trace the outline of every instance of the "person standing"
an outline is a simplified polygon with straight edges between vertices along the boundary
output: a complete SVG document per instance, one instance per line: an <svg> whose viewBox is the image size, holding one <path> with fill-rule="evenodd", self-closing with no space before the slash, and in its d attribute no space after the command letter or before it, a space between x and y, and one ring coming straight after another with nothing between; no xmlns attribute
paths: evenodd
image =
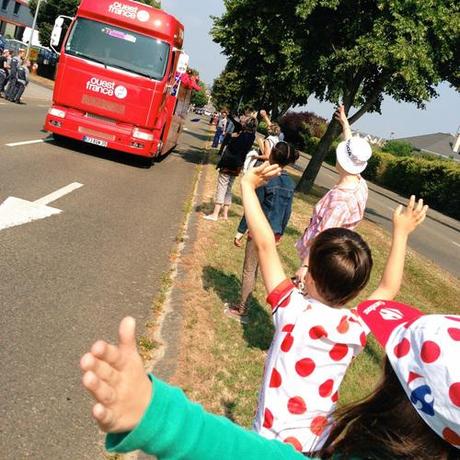
<svg viewBox="0 0 460 460"><path fill-rule="evenodd" d="M281 174L256 190L257 196L278 243L280 242L290 218L294 194L295 184L289 175L284 169L287 165L295 163L299 156L298 152L286 142L278 142L270 151L269 164L277 164L283 169ZM257 277L259 263L257 253L257 249L250 234L246 244L239 303L232 305L226 305L225 314L229 317L238 320L243 324L248 324L248 300L254 289ZM244 215L240 223L234 242L235 246L240 247L242 239L247 230L247 223Z"/></svg>
<svg viewBox="0 0 460 460"><path fill-rule="evenodd" d="M21 65L18 69L17 72L16 85L14 93L13 93L11 101L18 104L25 104L21 100L21 98L25 90L25 89L29 82L29 76L30 72L29 71L30 61L25 62L27 63Z"/></svg>
<svg viewBox="0 0 460 460"><path fill-rule="evenodd" d="M223 134L223 138L218 155L221 156L223 153L225 148L229 143L234 133L237 134L241 132L242 128L241 124L235 119L235 116L229 113L227 117L227 123L225 131Z"/></svg>
<svg viewBox="0 0 460 460"><path fill-rule="evenodd" d="M227 118L227 113L226 111L222 111L218 121L217 123L215 135L212 144L212 148L218 148L221 138L226 129L228 121Z"/></svg>
<svg viewBox="0 0 460 460"><path fill-rule="evenodd" d="M211 214L203 216L205 220L216 221L218 220L221 209L223 209L223 219L227 221L229 208L232 202L232 189L235 179L240 173L247 154L250 150L255 140L255 134L257 122L255 118L250 118L243 126L242 132L237 136L232 138L225 152L216 167L219 171L214 210Z"/></svg>
<svg viewBox="0 0 460 460"><path fill-rule="evenodd" d="M359 175L367 168L367 162L372 155L372 149L367 141L358 137L353 137L345 112L343 105L338 108L335 117L342 125L344 141L339 144L336 150L336 168L339 174L338 182L316 205L309 225L300 239L296 243L297 252L301 261L301 266L296 273L298 281L303 280L308 270L310 247L316 235L329 228L340 227L353 230L363 218L368 196L368 189L366 181Z"/></svg>
<svg viewBox="0 0 460 460"><path fill-rule="evenodd" d="M11 61L11 56L9 50L5 49L0 57L0 96L4 97L4 92L6 84L8 83L10 63Z"/></svg>
<svg viewBox="0 0 460 460"><path fill-rule="evenodd" d="M10 65L10 72L8 84L6 88L5 95L5 99L12 101L14 94L16 90L17 74L18 69L23 63L25 56L25 49L19 49L18 54L12 58Z"/></svg>

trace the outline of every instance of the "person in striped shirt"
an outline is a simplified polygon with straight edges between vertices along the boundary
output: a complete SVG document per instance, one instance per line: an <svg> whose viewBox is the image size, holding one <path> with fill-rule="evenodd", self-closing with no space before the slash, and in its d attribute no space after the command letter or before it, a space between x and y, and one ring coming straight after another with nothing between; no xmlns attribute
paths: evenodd
<svg viewBox="0 0 460 460"><path fill-rule="evenodd" d="M329 228L342 227L353 231L363 218L368 196L368 188L366 182L360 175L367 166L367 162L372 154L372 150L367 140L357 137L353 137L348 120L345 114L345 106L341 105L336 112L335 117L342 126L344 139L338 146L336 152L336 168L339 174L338 182L315 206L310 223L296 244L296 248L301 262L301 266L295 276L302 283L308 270L310 247L316 235Z"/></svg>

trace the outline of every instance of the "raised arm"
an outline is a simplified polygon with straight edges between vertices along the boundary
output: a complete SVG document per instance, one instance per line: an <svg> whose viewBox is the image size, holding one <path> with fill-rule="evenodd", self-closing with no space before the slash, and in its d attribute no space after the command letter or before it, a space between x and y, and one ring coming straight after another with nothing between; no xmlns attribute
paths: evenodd
<svg viewBox="0 0 460 460"><path fill-rule="evenodd" d="M407 241L410 234L425 219L428 206L423 204L423 200L420 199L416 204L415 196L411 196L407 206L404 210L401 204L395 210L393 216L393 232L391 248L381 280L376 290L370 295L369 299L390 300L394 299L399 292L402 280L407 246Z"/></svg>
<svg viewBox="0 0 460 460"><path fill-rule="evenodd" d="M286 278L276 247L275 237L270 225L265 216L255 191L256 188L262 185L271 178L275 177L281 173L281 168L277 165L271 165L267 162L261 166L251 169L244 175L241 181L242 194L244 210L250 234L256 246L259 258L259 262L262 276L267 293L271 292Z"/></svg>
<svg viewBox="0 0 460 460"><path fill-rule="evenodd" d="M351 139L352 135L351 129L346 115L344 105L340 105L335 114L334 118L341 124L343 133L343 139L346 140Z"/></svg>

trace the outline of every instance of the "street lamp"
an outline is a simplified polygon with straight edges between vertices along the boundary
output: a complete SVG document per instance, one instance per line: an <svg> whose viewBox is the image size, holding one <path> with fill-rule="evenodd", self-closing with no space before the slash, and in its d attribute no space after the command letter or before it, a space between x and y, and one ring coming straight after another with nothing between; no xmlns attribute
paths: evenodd
<svg viewBox="0 0 460 460"><path fill-rule="evenodd" d="M42 0L38 0L34 17L32 26L32 30L28 44L27 48L25 61L29 60L30 51L34 34L36 26L39 11Z"/></svg>

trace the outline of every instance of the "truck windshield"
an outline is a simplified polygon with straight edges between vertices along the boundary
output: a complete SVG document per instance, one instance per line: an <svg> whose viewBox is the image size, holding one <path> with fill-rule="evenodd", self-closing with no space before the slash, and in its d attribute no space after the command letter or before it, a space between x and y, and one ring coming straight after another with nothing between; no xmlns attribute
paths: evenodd
<svg viewBox="0 0 460 460"><path fill-rule="evenodd" d="M169 54L169 45L163 41L114 26L87 19L79 18L75 23L68 40L65 49L67 54L80 57L109 66L121 69L157 80L161 80L164 76Z"/></svg>

